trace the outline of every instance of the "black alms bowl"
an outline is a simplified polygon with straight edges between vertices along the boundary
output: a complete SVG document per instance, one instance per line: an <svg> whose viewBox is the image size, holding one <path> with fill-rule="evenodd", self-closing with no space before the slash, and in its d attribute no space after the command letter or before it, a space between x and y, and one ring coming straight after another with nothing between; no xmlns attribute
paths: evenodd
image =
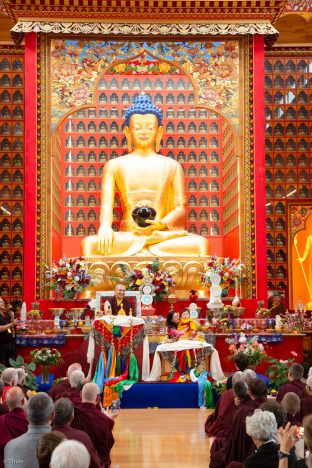
<svg viewBox="0 0 312 468"><path fill-rule="evenodd" d="M137 207L132 211L132 215L133 219L135 222L139 227L147 227L150 225L145 221L148 220L154 220L156 216L156 212L153 208L147 207Z"/></svg>

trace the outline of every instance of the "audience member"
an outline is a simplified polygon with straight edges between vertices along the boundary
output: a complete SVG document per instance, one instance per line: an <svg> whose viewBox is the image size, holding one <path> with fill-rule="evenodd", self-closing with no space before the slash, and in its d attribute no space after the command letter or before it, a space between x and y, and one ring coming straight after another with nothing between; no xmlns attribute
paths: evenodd
<svg viewBox="0 0 312 468"><path fill-rule="evenodd" d="M21 388L23 391L27 399L32 395L31 389L30 391L25 384L26 379L27 375L24 368L22 367L16 369L18 374L18 379L17 386Z"/></svg>
<svg viewBox="0 0 312 468"><path fill-rule="evenodd" d="M277 424L277 428L284 427L286 424L286 414L281 405L281 404L272 399L263 403L260 407L263 411L268 411L274 414Z"/></svg>
<svg viewBox="0 0 312 468"><path fill-rule="evenodd" d="M9 359L11 358L15 359L16 354L15 349L16 344L15 341L15 333L12 333L12 331L17 324L17 321L14 317L14 313L7 306L5 301L0 296L0 363L5 366L9 366Z"/></svg>
<svg viewBox="0 0 312 468"><path fill-rule="evenodd" d="M302 366L297 363L290 365L288 373L288 382L284 385L280 387L276 397L277 402L281 402L285 394L289 392L294 392L299 396L300 400L308 396L305 389L305 384L301 380L304 371Z"/></svg>
<svg viewBox="0 0 312 468"><path fill-rule="evenodd" d="M224 392L220 397L217 402L215 410L212 414L209 415L205 423L205 430L206 434L210 437L216 437L220 436L227 427L227 420L230 413L235 406L234 401L234 394L232 388ZM232 375L232 382L234 383L242 380L242 372L238 371Z"/></svg>
<svg viewBox="0 0 312 468"><path fill-rule="evenodd" d="M77 441L73 440L68 440L61 443L57 446L53 452L51 459L50 468L88 468L90 461L90 456L87 450L83 444Z"/></svg>
<svg viewBox="0 0 312 468"><path fill-rule="evenodd" d="M54 415L54 408L52 399L45 393L40 392L34 395L28 400L26 408L27 419L29 423L27 432L19 437L12 440L6 445L4 451L5 467L13 468L17 465L21 464L25 467L38 468L38 462L36 456L36 449L37 441L45 434L51 432L51 425Z"/></svg>
<svg viewBox="0 0 312 468"><path fill-rule="evenodd" d="M247 385L249 387L252 381L257 378L257 375L254 370L250 369L245 369L247 370L243 371L243 380Z"/></svg>
<svg viewBox="0 0 312 468"><path fill-rule="evenodd" d="M1 378L4 383L3 395L2 396L3 402L5 402L6 398L6 394L12 387L17 385L18 379L18 374L16 369L8 367L2 372Z"/></svg>
<svg viewBox="0 0 312 468"><path fill-rule="evenodd" d="M4 382L0 379L0 416L8 412L8 409L6 403L5 405L2 398L3 394L4 386Z"/></svg>
<svg viewBox="0 0 312 468"><path fill-rule="evenodd" d="M36 448L36 454L38 462L39 468L49 468L52 454L55 448L62 442L67 439L63 433L56 431L49 433L45 434L38 440Z"/></svg>
<svg viewBox="0 0 312 468"><path fill-rule="evenodd" d="M69 398L75 406L81 403L81 390L85 382L85 377L84 373L80 370L76 370L71 373L69 377L70 389L69 389L61 394L57 394L57 398Z"/></svg>
<svg viewBox="0 0 312 468"><path fill-rule="evenodd" d="M234 402L235 406L238 406L239 404L248 400L250 400L248 387L246 383L242 381L239 381L234 383L233 388L234 398Z"/></svg>
<svg viewBox="0 0 312 468"><path fill-rule="evenodd" d="M210 467L225 467L231 462L238 462L242 463L252 452L254 448L254 445L251 438L246 433L246 417L252 414L254 410L260 407L267 397L267 391L265 382L257 377L256 379L252 380L249 387L250 400L243 400L234 410L232 416L232 423L229 427L222 446L218 451L211 456Z"/></svg>
<svg viewBox="0 0 312 468"><path fill-rule="evenodd" d="M300 399L296 393L292 392L287 392L284 396L281 403L282 407L284 410L287 416L287 422L291 422L291 425L301 426L300 403Z"/></svg>
<svg viewBox="0 0 312 468"><path fill-rule="evenodd" d="M302 421L304 417L309 415L312 414L312 376L307 377L306 385L306 389L307 397L303 398L301 401L301 409L300 413L301 415L301 419Z"/></svg>
<svg viewBox="0 0 312 468"><path fill-rule="evenodd" d="M276 442L277 430L277 423L274 414L268 411L263 411L257 408L252 416L247 416L246 421L246 432L252 439L256 447L256 451L244 461L244 466L247 468L263 468L264 465L267 468L277 468L279 459L278 458L278 446Z"/></svg>
<svg viewBox="0 0 312 468"><path fill-rule="evenodd" d="M248 368L248 355L244 353L239 353L234 356L234 362L237 369L237 370L242 372L246 369ZM228 389L232 388L233 382L232 384L233 373L232 375L228 377L226 385L227 389Z"/></svg>
<svg viewBox="0 0 312 468"><path fill-rule="evenodd" d="M0 466L3 466L4 448L9 441L25 433L27 430L28 423L26 418L24 409L25 407L25 397L23 391L18 387L13 387L7 392L6 399L6 403L10 412L1 416L0 417Z"/></svg>
<svg viewBox="0 0 312 468"><path fill-rule="evenodd" d="M49 396L54 400L58 399L57 398L59 394L60 395L66 391L70 390L71 386L69 380L70 374L76 370L82 370L82 367L80 363L74 363L69 366L67 370L66 377L60 381L59 381L57 385L53 386L49 391Z"/></svg>
<svg viewBox="0 0 312 468"><path fill-rule="evenodd" d="M55 415L52 427L52 431L56 431L61 432L65 435L68 440L73 439L77 440L85 445L90 455L90 468L99 468L100 464L99 457L88 434L81 430L75 429L70 426L74 418L74 407L72 402L67 398L60 398L54 403Z"/></svg>
<svg viewBox="0 0 312 468"><path fill-rule="evenodd" d="M109 467L110 463L110 451L114 444L114 438L112 432L114 424L113 420L105 414L103 409L99 409L95 406L100 402L100 390L97 384L93 383L86 383L82 390L82 403L77 407L75 409L74 419L71 425L74 428L85 431L89 436L99 456L100 460L104 467Z"/></svg>

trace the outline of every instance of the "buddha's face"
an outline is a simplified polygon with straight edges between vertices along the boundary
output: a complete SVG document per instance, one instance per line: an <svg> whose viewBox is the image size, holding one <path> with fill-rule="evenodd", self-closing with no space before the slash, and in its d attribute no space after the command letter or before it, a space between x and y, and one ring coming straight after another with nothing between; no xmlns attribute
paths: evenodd
<svg viewBox="0 0 312 468"><path fill-rule="evenodd" d="M158 121L157 117L153 114L147 114L143 115L139 114L135 114L130 117L129 127L125 128L126 137L128 132L131 139L132 145L136 148L153 148L157 139L157 138L161 138L162 127L158 127Z"/></svg>

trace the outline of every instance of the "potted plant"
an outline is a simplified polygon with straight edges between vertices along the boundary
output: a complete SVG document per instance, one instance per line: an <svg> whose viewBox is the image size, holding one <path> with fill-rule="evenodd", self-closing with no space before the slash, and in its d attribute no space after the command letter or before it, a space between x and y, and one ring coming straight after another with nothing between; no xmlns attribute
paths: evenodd
<svg viewBox="0 0 312 468"><path fill-rule="evenodd" d="M272 390L277 391L283 385L288 381L288 371L291 365L295 362L295 358L298 354L292 350L290 354L294 357L289 358L286 360L278 359L271 357L267 358L268 367L266 371L270 379Z"/></svg>

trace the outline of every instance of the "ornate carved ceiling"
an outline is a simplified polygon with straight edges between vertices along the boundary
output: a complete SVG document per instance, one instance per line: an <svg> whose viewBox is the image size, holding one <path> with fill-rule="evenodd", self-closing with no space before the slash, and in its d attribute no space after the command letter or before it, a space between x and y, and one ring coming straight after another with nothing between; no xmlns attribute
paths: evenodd
<svg viewBox="0 0 312 468"><path fill-rule="evenodd" d="M144 20L150 22L212 21L222 20L229 21L247 21L264 20L274 23L280 15L287 0L242 0L232 1L228 0L220 1L214 0L210 1L204 0L2 0L9 16L14 21L41 19L63 19L71 21L81 20L86 21L133 21Z"/></svg>

